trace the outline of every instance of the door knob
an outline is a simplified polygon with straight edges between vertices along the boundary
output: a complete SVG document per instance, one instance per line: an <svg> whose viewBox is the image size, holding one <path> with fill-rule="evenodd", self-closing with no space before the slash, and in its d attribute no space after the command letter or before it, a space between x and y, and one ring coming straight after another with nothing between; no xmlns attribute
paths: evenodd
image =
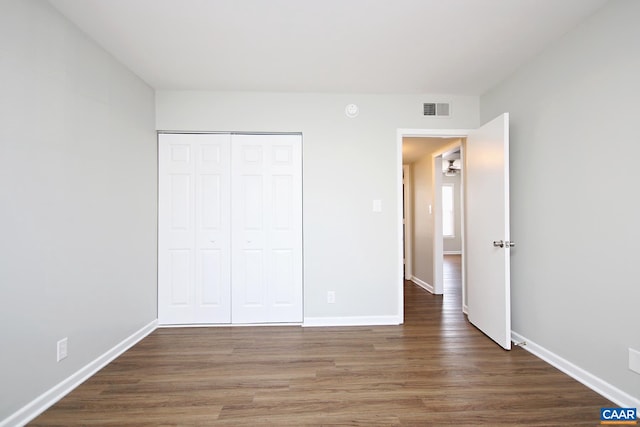
<svg viewBox="0 0 640 427"><path fill-rule="evenodd" d="M504 247L509 248L514 247L516 246L515 242L511 241L507 241L499 240L497 241L493 241L493 246L502 248Z"/></svg>

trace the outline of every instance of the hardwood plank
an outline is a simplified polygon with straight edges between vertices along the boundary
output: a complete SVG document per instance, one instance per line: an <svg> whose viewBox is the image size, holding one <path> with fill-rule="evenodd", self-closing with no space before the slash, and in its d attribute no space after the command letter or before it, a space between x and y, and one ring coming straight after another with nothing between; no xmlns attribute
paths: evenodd
<svg viewBox="0 0 640 427"><path fill-rule="evenodd" d="M459 256L447 256L445 268L445 296L435 296L408 282L405 286L405 324L400 326L305 328L287 326L159 329L102 370L32 422L32 426L127 425L153 426L178 425L252 426L259 425L298 426L336 425L353 426L402 425L524 425L529 426L596 425L599 419L599 408L613 404L520 348L504 351L469 323L461 312Z"/></svg>

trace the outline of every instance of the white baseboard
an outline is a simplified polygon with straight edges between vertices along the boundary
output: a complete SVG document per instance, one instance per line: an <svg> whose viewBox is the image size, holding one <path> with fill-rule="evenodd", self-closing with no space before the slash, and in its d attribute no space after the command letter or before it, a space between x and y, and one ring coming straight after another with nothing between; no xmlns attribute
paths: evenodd
<svg viewBox="0 0 640 427"><path fill-rule="evenodd" d="M621 407L629 408L634 407L640 411L640 400L621 390L576 365L519 334L512 331L511 338L514 343L527 343L520 347L538 357L583 384Z"/></svg>
<svg viewBox="0 0 640 427"><path fill-rule="evenodd" d="M193 324L160 324L156 327L159 329L184 328L219 328L244 327L283 326L302 326L302 323L289 323L285 322L279 323L240 323L232 324L234 323Z"/></svg>
<svg viewBox="0 0 640 427"><path fill-rule="evenodd" d="M31 421L97 372L105 366L148 335L157 328L157 319L150 323L119 343L111 349L70 376L26 405L4 420L0 421L0 427L17 426L22 426Z"/></svg>
<svg viewBox="0 0 640 427"><path fill-rule="evenodd" d="M454 251L443 251L443 255L462 255L462 251L458 250Z"/></svg>
<svg viewBox="0 0 640 427"><path fill-rule="evenodd" d="M395 325L399 325L403 323L403 320L398 316L348 316L346 317L308 317L304 319L303 327L350 326L374 326Z"/></svg>
<svg viewBox="0 0 640 427"><path fill-rule="evenodd" d="M426 282L425 282L414 276L412 276L410 280L417 285L421 287L429 292L433 294L435 294L435 290L433 286Z"/></svg>
<svg viewBox="0 0 640 427"><path fill-rule="evenodd" d="M468 306L465 304L463 304L463 306L462 310L464 314L468 315Z"/></svg>

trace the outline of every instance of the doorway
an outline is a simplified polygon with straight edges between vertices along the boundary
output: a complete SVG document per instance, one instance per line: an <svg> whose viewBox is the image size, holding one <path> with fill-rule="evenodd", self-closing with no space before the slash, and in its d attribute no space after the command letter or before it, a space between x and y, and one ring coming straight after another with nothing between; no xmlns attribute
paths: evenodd
<svg viewBox="0 0 640 427"><path fill-rule="evenodd" d="M510 237L509 224L509 113L504 113L474 130L402 130L397 131L398 161L398 177L402 166L402 145L405 137L430 137L439 138L456 137L465 139L461 152L464 159L465 171L464 204L463 208L465 229L461 262L464 300L469 321L503 348L509 350L511 346L510 265L510 249L515 245ZM428 223L437 225L439 211L428 206L433 216ZM439 247L441 240L435 235L434 244L435 258L440 256ZM435 155L434 166L441 165L442 157ZM431 276L437 285L438 274ZM434 174L434 182L438 184L438 174ZM434 235L442 230L436 225ZM400 297L403 298L403 288L399 287ZM440 185L435 185L436 192L441 189ZM430 200L439 200L437 194ZM435 269L440 264L434 260ZM468 279L473 279L471 288ZM398 240L402 241L401 233Z"/></svg>
<svg viewBox="0 0 640 427"><path fill-rule="evenodd" d="M458 145L451 150L444 152L441 156L441 168L437 170L442 172L440 186L441 191L437 200L438 204L436 208L441 215L441 220L437 225L442 234L441 239L442 267L441 274L442 288L445 298L453 297L460 302L463 312L467 314L467 308L464 288L462 284L462 268L464 233L464 173L462 153L465 140L461 138ZM440 250L436 253L439 257Z"/></svg>
<svg viewBox="0 0 640 427"><path fill-rule="evenodd" d="M463 261L462 235L463 231L461 218L463 210L462 191L462 167L463 143L467 131L400 130L398 141L404 179L402 209L405 213L401 231L404 255L404 278L434 294L440 295L445 293L445 275L449 274L444 264L445 245L447 254L457 256L457 261L450 258L446 260L449 264L453 261L459 267ZM455 184L455 202L457 219L460 225L446 239L458 242L456 247L452 248L452 242L445 243L445 238L442 227L445 221L442 203L442 189L444 183ZM462 298L458 297L462 311L466 312L464 276L456 282L464 285L456 291L462 294ZM447 177L445 174L450 164L449 160L454 160L455 176Z"/></svg>

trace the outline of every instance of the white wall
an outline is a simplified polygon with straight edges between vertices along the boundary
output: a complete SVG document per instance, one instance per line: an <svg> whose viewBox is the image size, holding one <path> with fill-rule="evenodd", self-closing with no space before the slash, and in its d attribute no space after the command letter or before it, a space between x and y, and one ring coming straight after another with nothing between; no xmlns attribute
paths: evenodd
<svg viewBox="0 0 640 427"><path fill-rule="evenodd" d="M3 0L0 5L0 348L0 422L156 318L156 141L154 129L154 95L152 90L114 60L55 11L47 2L28 0ZM56 341L68 336L68 359L56 363Z"/></svg>
<svg viewBox="0 0 640 427"><path fill-rule="evenodd" d="M512 250L512 323L514 331L610 384L640 402L640 375L628 370L628 347L640 350L640 296L638 250L640 239L640 200L637 196L640 170L635 164L640 158L638 119L640 115L640 48L640 2L633 0L612 0L593 16L552 46L506 81L480 98L483 123L505 111L511 112L511 236L518 246Z"/></svg>
<svg viewBox="0 0 640 427"><path fill-rule="evenodd" d="M434 197L433 168L433 158L431 152L412 164L413 190L413 261L413 277L421 282L435 287L434 266L434 219L433 210L436 206ZM429 213L429 206L433 208Z"/></svg>
<svg viewBox="0 0 640 427"><path fill-rule="evenodd" d="M477 97L410 95L224 93L185 91L159 91L156 95L157 128L161 130L303 132L304 308L305 321L309 323L334 323L356 318L379 319L394 319L398 317L398 291L401 269L397 253L400 239L398 209L401 198L398 178L401 172L397 156L397 128L469 128L479 125ZM455 115L448 119L423 117L421 103L436 99L450 101ZM344 109L349 102L360 106L360 115L354 119L345 118ZM373 199L382 199L383 213L372 213ZM326 304L328 290L336 291L336 304Z"/></svg>
<svg viewBox="0 0 640 427"><path fill-rule="evenodd" d="M462 248L461 229L461 219L462 215L461 208L461 177L459 173L454 176L443 176L442 180L443 184L453 184L454 188L454 238L447 238L443 239L443 248L445 253L450 252L461 252Z"/></svg>

